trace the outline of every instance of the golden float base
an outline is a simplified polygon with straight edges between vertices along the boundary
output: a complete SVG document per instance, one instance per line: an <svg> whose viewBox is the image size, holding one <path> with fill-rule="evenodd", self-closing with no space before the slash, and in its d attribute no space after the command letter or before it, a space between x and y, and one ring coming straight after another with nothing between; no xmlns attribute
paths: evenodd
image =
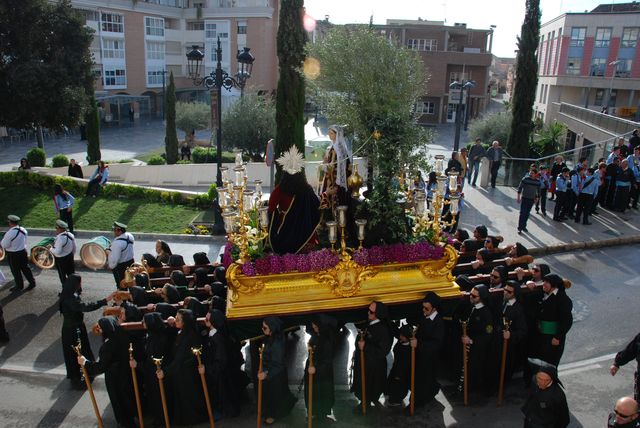
<svg viewBox="0 0 640 428"><path fill-rule="evenodd" d="M229 291L227 299L227 318L232 319L245 319L262 317L270 315L288 315L362 308L375 299L388 304L398 304L421 300L427 291L433 291L443 298L460 296L460 291L451 273L457 261L457 252L447 244L442 259L422 262L402 263L381 265L361 266L352 261L348 255L334 268L321 272L291 273L257 276L246 276L241 273L241 265L235 262L227 269L227 276Z"/></svg>

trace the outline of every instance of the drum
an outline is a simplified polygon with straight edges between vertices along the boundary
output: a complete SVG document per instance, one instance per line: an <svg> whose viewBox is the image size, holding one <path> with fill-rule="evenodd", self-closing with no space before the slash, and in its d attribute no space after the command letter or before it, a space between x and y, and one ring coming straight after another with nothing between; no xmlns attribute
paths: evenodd
<svg viewBox="0 0 640 428"><path fill-rule="evenodd" d="M111 241L107 238L103 236L98 236L83 244L80 250L80 256L81 260L86 267L96 270L102 268L107 264L108 256L106 250L110 247Z"/></svg>
<svg viewBox="0 0 640 428"><path fill-rule="evenodd" d="M49 247L53 245L55 241L55 237L49 237L43 239L31 248L31 259L32 263L42 269L49 269L55 266L55 259L49 250Z"/></svg>
<svg viewBox="0 0 640 428"><path fill-rule="evenodd" d="M0 261L3 261L5 257L6 254L3 248L1 246L0 249ZM0 240L4 237L5 233L6 232L1 232L0 235Z"/></svg>

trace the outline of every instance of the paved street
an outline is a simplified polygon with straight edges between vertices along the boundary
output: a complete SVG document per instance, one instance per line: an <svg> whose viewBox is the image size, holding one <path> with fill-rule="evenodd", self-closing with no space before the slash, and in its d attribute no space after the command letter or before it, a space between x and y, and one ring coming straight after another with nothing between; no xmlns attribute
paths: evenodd
<svg viewBox="0 0 640 428"><path fill-rule="evenodd" d="M625 366L614 379L606 372L613 354L638 332L637 295L640 283L634 263L638 253L638 246L549 256L540 260L549 263L553 271L572 279L574 286L568 291L574 303L574 325L569 335L560 376L565 385L571 411L573 415L572 427L601 427L616 398L632 392L633 365ZM57 309L57 295L60 286L55 271L39 272L36 290L16 295L10 294L5 286L0 293L0 299L12 340L0 349L0 388L3 392L3 399L0 403L0 427L82 427L95 425L88 394L70 391L65 380L59 338L61 319ZM482 399L465 408L457 396L452 395L453 385L446 383L436 402L421 411L412 419L390 410L377 416L363 419L352 415L351 409L357 402L346 390L348 360L351 350L352 337L343 336L336 358L337 404L334 411L338 422L335 426L353 426L508 427L519 426L521 419L519 408L527 394L517 378L508 386L506 404L499 409L495 404L495 397ZM113 290L112 276L105 272L82 271L84 298L89 300L101 298ZM305 339L299 331L290 337L288 346L290 382L295 393L301 375L305 354ZM104 386L104 380L101 376L95 383L97 399L107 427L115 425ZM255 424L254 406L247 405L242 417L219 422L220 427L249 427ZM277 426L301 426L304 422L304 405L301 396L295 410ZM98 320L100 310L86 315L86 322L89 327ZM94 352L99 349L99 339L91 337ZM8 272L7 266L3 263L2 270Z"/></svg>

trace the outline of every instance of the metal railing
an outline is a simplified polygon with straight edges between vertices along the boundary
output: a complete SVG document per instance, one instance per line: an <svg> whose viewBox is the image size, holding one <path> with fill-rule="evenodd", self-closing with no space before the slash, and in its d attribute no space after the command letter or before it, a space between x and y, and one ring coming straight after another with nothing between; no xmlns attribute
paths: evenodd
<svg viewBox="0 0 640 428"><path fill-rule="evenodd" d="M636 122L611 115L602 113L586 108L564 103L560 103L559 113L566 115L586 123L591 126L599 128L612 133L620 135L629 133L639 126L638 122Z"/></svg>

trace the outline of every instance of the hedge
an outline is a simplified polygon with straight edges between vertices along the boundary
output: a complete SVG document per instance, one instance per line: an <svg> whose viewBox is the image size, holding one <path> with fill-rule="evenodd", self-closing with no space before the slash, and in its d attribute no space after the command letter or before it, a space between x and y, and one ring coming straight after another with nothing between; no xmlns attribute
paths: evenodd
<svg viewBox="0 0 640 428"><path fill-rule="evenodd" d="M177 204L202 208L208 208L212 206L213 200L217 198L216 184L212 184L207 193L186 198L179 192L163 191L134 186L127 186L110 183L103 187L102 196L110 198L123 198L139 199L144 201ZM56 184L62 185L64 189L75 195L85 194L87 183L82 181L77 181L65 176L59 176L55 177L22 171L12 171L10 172L0 172L0 186L14 189L19 186L29 186L51 192Z"/></svg>
<svg viewBox="0 0 640 428"><path fill-rule="evenodd" d="M202 163L217 163L217 150L214 148L209 148L197 147L192 150L191 156L193 163L197 164ZM235 155L230 152L226 152L222 151L222 163L235 163ZM248 159L243 156L243 161Z"/></svg>
<svg viewBox="0 0 640 428"><path fill-rule="evenodd" d="M46 155L44 150L40 148L33 148L26 153L27 160L31 167L44 167L46 164Z"/></svg>
<svg viewBox="0 0 640 428"><path fill-rule="evenodd" d="M55 168L68 166L69 165L69 161L67 157L63 154L56 154L52 159L52 166Z"/></svg>
<svg viewBox="0 0 640 428"><path fill-rule="evenodd" d="M149 165L162 165L166 164L166 159L161 156L157 155L150 157L147 163Z"/></svg>

